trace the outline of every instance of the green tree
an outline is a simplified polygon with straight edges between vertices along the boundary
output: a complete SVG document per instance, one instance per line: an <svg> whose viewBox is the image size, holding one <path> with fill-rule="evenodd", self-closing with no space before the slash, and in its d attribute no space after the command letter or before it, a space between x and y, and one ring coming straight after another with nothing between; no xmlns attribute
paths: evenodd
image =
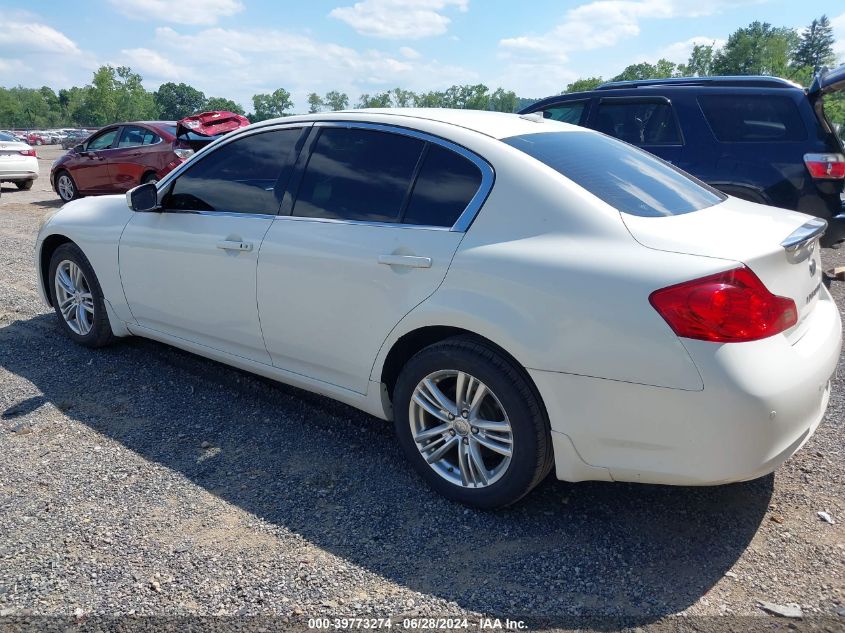
<svg viewBox="0 0 845 633"><path fill-rule="evenodd" d="M588 91L592 90L603 83L604 83L604 79L600 76L598 77L580 78L573 82L568 84L564 92L565 93Z"/></svg>
<svg viewBox="0 0 845 633"><path fill-rule="evenodd" d="M453 108L466 109L484 110L488 109L490 96L487 86L480 84L473 85L454 85L445 91L444 98L445 107Z"/></svg>
<svg viewBox="0 0 845 633"><path fill-rule="evenodd" d="M671 61L661 58L655 65L645 62L629 65L618 75L612 78L611 81L642 80L664 78L677 76L677 65Z"/></svg>
<svg viewBox="0 0 845 633"><path fill-rule="evenodd" d="M756 21L745 27L739 29L729 36L727 43L714 55L712 71L716 75L764 75L783 76L788 73L791 57L798 44L798 36L792 29L785 27L774 28L768 23Z"/></svg>
<svg viewBox="0 0 845 633"><path fill-rule="evenodd" d="M94 74L91 85L86 89L84 101L76 112L83 125L100 126L116 122L154 118L158 114L154 96L143 88L141 76L134 72L128 67L101 66Z"/></svg>
<svg viewBox="0 0 845 633"><path fill-rule="evenodd" d="M184 83L167 82L161 85L155 93L155 101L159 111L159 117L165 120L177 120L203 110L205 106L206 98L204 93Z"/></svg>
<svg viewBox="0 0 845 633"><path fill-rule="evenodd" d="M696 44L691 52L686 65L679 65L679 74L683 76L698 77L706 77L712 75L715 43L709 45L701 44Z"/></svg>
<svg viewBox="0 0 845 633"><path fill-rule="evenodd" d="M384 92L372 95L365 93L360 96L358 103L356 107L364 109L367 108L389 108L392 104L392 97L390 92Z"/></svg>
<svg viewBox="0 0 845 633"><path fill-rule="evenodd" d="M430 91L426 93L420 93L416 95L415 102L416 107L431 108L438 108L447 107L446 100L445 93L438 91Z"/></svg>
<svg viewBox="0 0 845 633"><path fill-rule="evenodd" d="M324 104L331 110L333 111L346 110L349 106L349 96L345 93L335 91L331 91L326 93L323 99Z"/></svg>
<svg viewBox="0 0 845 633"><path fill-rule="evenodd" d="M309 113L316 113L321 111L324 105L323 99L316 93L313 92L308 95L309 109Z"/></svg>
<svg viewBox="0 0 845 633"><path fill-rule="evenodd" d="M517 111L519 104L519 100L515 92L511 91L506 91L499 86L492 94L489 99L489 109L500 112L512 113Z"/></svg>
<svg viewBox="0 0 845 633"><path fill-rule="evenodd" d="M206 111L226 111L241 115L245 114L244 108L234 101L233 100L220 97L209 97L202 108Z"/></svg>
<svg viewBox="0 0 845 633"><path fill-rule="evenodd" d="M814 73L818 73L823 67L833 65L836 60L833 48L835 41L831 24L827 16L823 14L820 18L814 19L811 23L802 33L797 47L794 53L792 62L795 67L811 67Z"/></svg>
<svg viewBox="0 0 845 633"><path fill-rule="evenodd" d="M416 102L416 96L414 92L396 87L391 91L392 105L400 108L413 107Z"/></svg>
<svg viewBox="0 0 845 633"><path fill-rule="evenodd" d="M289 110L294 106L289 92L280 88L271 93L264 93L253 95L254 114L250 118L254 121L261 121L273 118L287 116Z"/></svg>

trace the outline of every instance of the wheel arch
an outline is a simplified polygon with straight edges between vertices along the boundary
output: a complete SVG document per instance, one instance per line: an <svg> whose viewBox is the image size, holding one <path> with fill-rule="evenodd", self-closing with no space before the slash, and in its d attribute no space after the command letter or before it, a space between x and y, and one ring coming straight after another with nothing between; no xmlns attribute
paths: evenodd
<svg viewBox="0 0 845 633"><path fill-rule="evenodd" d="M43 293L49 305L52 307L52 295L49 290L49 268L52 257L56 250L62 245L68 243L77 244L68 237L62 234L53 234L48 236L43 240L39 254L40 274L40 282Z"/></svg>
<svg viewBox="0 0 845 633"><path fill-rule="evenodd" d="M381 383L384 387L388 402L392 404L394 389L399 375L403 367L416 353L429 346L447 339L460 336L468 338L489 347L501 355L513 365L526 381L540 404L544 416L548 419L546 408L539 390L528 372L520 361L503 346L488 338L475 332L459 327L447 325L427 325L410 330L398 337L393 343L386 355L379 373Z"/></svg>

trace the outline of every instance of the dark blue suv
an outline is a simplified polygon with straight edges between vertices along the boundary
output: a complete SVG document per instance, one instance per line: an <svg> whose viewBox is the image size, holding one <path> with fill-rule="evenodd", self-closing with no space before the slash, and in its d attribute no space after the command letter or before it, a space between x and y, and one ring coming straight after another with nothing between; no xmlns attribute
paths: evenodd
<svg viewBox="0 0 845 633"><path fill-rule="evenodd" d="M683 78L605 83L592 91L551 96L522 110L520 114L541 113L544 117L595 129L649 151L728 194L756 202L804 212L827 220L830 225L822 244L829 246L845 240L845 213L841 196L845 179L845 158L841 141L823 113L822 95L845 88L845 66L819 77L808 91L788 81L771 77L727 77Z"/></svg>

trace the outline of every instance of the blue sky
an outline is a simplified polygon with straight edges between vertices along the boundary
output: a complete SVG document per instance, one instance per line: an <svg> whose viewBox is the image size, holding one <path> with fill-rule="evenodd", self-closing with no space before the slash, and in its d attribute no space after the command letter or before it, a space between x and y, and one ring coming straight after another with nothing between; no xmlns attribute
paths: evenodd
<svg viewBox="0 0 845 633"><path fill-rule="evenodd" d="M128 65L141 74L150 91L165 81L187 82L211 96L231 97L250 110L251 95L283 87L292 93L298 110L306 109L306 94L336 89L349 93L353 105L359 94L377 92L398 86L418 91L444 89L455 83L484 83L492 89L502 86L528 98L558 93L574 78L593 75L612 76L629 64L666 57L677 62L685 61L694 42L723 42L732 31L756 19L799 29L823 13L830 15L836 30L838 55L845 62L845 6L841 0L798 2L794 0L529 0L312 0L304 2L273 0L150 0L22 1L0 0L0 85L50 86L56 89L90 82L92 71L102 64Z"/></svg>

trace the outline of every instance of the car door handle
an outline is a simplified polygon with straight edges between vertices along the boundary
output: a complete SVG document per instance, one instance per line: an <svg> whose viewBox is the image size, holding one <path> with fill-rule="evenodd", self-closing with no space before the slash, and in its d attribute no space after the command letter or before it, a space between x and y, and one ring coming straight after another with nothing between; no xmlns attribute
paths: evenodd
<svg viewBox="0 0 845 633"><path fill-rule="evenodd" d="M217 243L217 248L225 250L244 252L252 251L253 247L252 243L230 240L224 240Z"/></svg>
<svg viewBox="0 0 845 633"><path fill-rule="evenodd" d="M429 257L425 257L405 255L380 255L378 258L378 263L391 266L398 266L414 268L431 268L432 264L432 259Z"/></svg>

